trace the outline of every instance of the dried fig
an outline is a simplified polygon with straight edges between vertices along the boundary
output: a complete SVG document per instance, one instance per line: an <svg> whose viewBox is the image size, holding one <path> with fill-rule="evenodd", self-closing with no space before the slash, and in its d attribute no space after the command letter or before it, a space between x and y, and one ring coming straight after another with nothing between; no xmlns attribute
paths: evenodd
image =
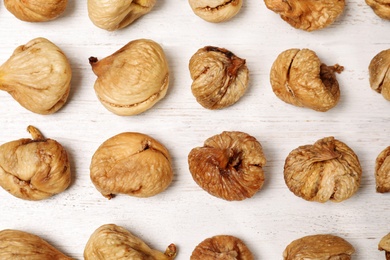
<svg viewBox="0 0 390 260"><path fill-rule="evenodd" d="M33 139L20 139L6 143L0 146L0 186L13 195L19 198L27 200L41 200L62 192L70 185L71 179L70 165L66 150L57 141L43 137L39 130L32 126L28 126L27 130L31 134Z"/></svg>
<svg viewBox="0 0 390 260"><path fill-rule="evenodd" d="M169 185L173 178L173 174L170 155L167 149L160 143L154 139L144 134L132 132L126 132L114 136L105 141L97 150L92 158L90 169L90 176L93 183L102 195L110 199L116 194L125 194L137 197L148 197L153 196L165 190Z"/></svg>
<svg viewBox="0 0 390 260"><path fill-rule="evenodd" d="M378 156L376 160L375 168L376 190L377 192L382 193L390 192L390 146L389 146L383 150Z"/></svg>
<svg viewBox="0 0 390 260"><path fill-rule="evenodd" d="M295 28L310 31L318 30L329 26L343 13L345 5L345 0L307 0L303 1L299 0L264 0L267 7L269 9L280 15L282 19Z"/></svg>
<svg viewBox="0 0 390 260"><path fill-rule="evenodd" d="M244 94L248 86L249 72L245 60L238 57L231 52L225 49L211 46L207 46L200 49L191 57L189 65L190 74L193 81L191 88L193 94L196 98L197 102L207 109L221 109L236 103Z"/></svg>
<svg viewBox="0 0 390 260"><path fill-rule="evenodd" d="M381 239L378 245L378 250L383 251L385 251L386 260L390 260L390 233L389 233Z"/></svg>
<svg viewBox="0 0 390 260"><path fill-rule="evenodd" d="M297 148L290 152L286 159L284 167L284 178L287 186L294 194L306 200L310 201L325 202L329 200L337 202L340 202L349 198L357 191L360 184L362 171L358 158L351 148L342 142L337 140L333 137L327 137L317 141L312 145L305 145Z"/></svg>
<svg viewBox="0 0 390 260"><path fill-rule="evenodd" d="M389 71L390 65L390 49L387 49L380 52L372 59L369 65L369 79L371 88L377 92L382 94L385 99L390 101L390 69Z"/></svg>
<svg viewBox="0 0 390 260"><path fill-rule="evenodd" d="M243 0L189 0L189 3L194 13L198 16L206 21L216 23L227 21L234 17L240 10L243 4Z"/></svg>
<svg viewBox="0 0 390 260"><path fill-rule="evenodd" d="M169 85L169 74L167 61L163 50L160 45L151 40L144 39L141 39L130 42L113 54L99 61L94 57L89 58L92 69L96 76L98 77L94 85L95 91L99 99L108 110L118 115L133 115L141 113L149 109L165 96Z"/></svg>
<svg viewBox="0 0 390 260"><path fill-rule="evenodd" d="M270 80L273 91L277 97L287 103L301 107L307 107L317 111L324 112L334 107L338 103L340 95L339 85L335 76L335 72L341 73L344 68L337 64L333 66L327 66L320 61L315 52L308 49L290 49L281 53L273 63L270 74Z"/></svg>
<svg viewBox="0 0 390 260"><path fill-rule="evenodd" d="M24 259L33 260L73 260L55 248L46 241L36 235L29 233L17 230L8 229L0 231L0 259L5 260L26 260Z"/></svg>
<svg viewBox="0 0 390 260"><path fill-rule="evenodd" d="M191 255L190 260L214 260L218 259L225 260L253 260L254 258L251 252L243 242L238 238L233 236L227 235L218 235L204 240L195 248Z"/></svg>
<svg viewBox="0 0 390 260"><path fill-rule="evenodd" d="M195 182L202 188L210 194L228 201L236 200L237 201L252 197L256 192L262 188L264 181L264 176L263 167L266 163L261 144L253 137L245 133L236 131L231 132L225 131L220 134L211 137L206 140L203 147L198 147L191 150L188 156L189 169Z"/></svg>
<svg viewBox="0 0 390 260"><path fill-rule="evenodd" d="M283 260L317 260L321 259L326 260L350 260L352 255L355 251L354 247L350 243L344 239L340 237L334 235L326 234L321 234L317 235L312 235L303 237L292 242L287 246L283 253Z"/></svg>
<svg viewBox="0 0 390 260"><path fill-rule="evenodd" d="M152 249L139 238L135 236L127 230L122 227L112 224L105 224L100 227L92 234L87 243L84 252L84 260L107 260L128 259L151 260L170 260L175 258L176 254L176 247L174 244L170 244L166 249L165 253Z"/></svg>
<svg viewBox="0 0 390 260"><path fill-rule="evenodd" d="M26 1L18 0L4 0L5 7L11 12L14 16L23 21L32 22L43 22L52 20L60 16L65 10L67 6L68 0L30 0Z"/></svg>
<svg viewBox="0 0 390 260"><path fill-rule="evenodd" d="M390 20L390 0L365 0L365 1L372 9L375 13L377 15L381 18L384 19Z"/></svg>
<svg viewBox="0 0 390 260"><path fill-rule="evenodd" d="M156 3L156 0L88 0L87 4L88 8L88 13L89 17L94 24L98 27L106 30L111 31L123 28L131 24L137 19L147 13L150 12Z"/></svg>
<svg viewBox="0 0 390 260"><path fill-rule="evenodd" d="M55 112L61 108L65 103L68 97L70 89L70 83L72 74L70 65L64 53L58 47L48 40L44 38L37 38L30 41L25 45L17 47L11 57L5 63L0 66L0 90L5 90L21 105L32 112L40 114L50 114Z"/></svg>

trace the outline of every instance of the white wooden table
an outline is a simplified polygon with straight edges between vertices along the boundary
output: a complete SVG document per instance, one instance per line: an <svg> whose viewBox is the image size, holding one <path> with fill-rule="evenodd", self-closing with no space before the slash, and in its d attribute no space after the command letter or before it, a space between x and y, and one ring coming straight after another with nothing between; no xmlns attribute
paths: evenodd
<svg viewBox="0 0 390 260"><path fill-rule="evenodd" d="M376 248L381 237L390 232L390 194L375 193L374 165L376 157L390 142L389 130L390 124L389 115L390 103L370 89L368 81L368 63L379 51L390 48L390 21L385 21L376 16L363 0L348 0L345 12L333 25L323 30L310 33L293 28L268 9L262 0L246 0L240 13L231 21L220 24L207 23L194 15L186 0L160 0L151 12L127 28L110 33L94 26L87 16L86 1L70 0L66 13L60 18L51 22L35 24L19 21L0 4L0 64L7 60L15 48L36 37L47 37L64 51L71 62L73 73L71 94L66 105L55 114L45 116L34 114L24 109L5 92L0 92L0 144L28 136L26 129L29 124L36 126L45 136L59 141L69 151L74 181L66 191L47 200L36 202L19 200L0 188L0 229L18 229L37 234L71 257L82 259L84 247L91 233L102 224L113 223L125 227L156 249L163 250L172 242L178 246L178 260L188 259L196 245L204 239L217 234L230 234L241 238L253 252L256 259L281 259L284 248L293 240L306 235L324 233L339 235L353 244L356 249L353 259L360 260L386 259ZM102 58L114 52L128 42L139 38L150 38L161 44L167 55L171 72L171 83L167 96L149 111L138 116L126 117L116 116L105 109L96 98L93 87L96 78L87 62L90 56ZM99 145L111 136L126 131L136 131L150 135L165 145L172 154L175 176L172 185L164 192L152 198L142 199L122 195L110 200L105 199L93 186L88 175L91 157ZM265 167L266 184L254 197L240 202L229 202L213 197L204 191L194 182L188 169L187 156L191 149L202 144L205 139L225 130L243 131L257 138L262 143L268 163ZM289 191L283 180L284 160L291 150L301 145L310 144L325 136L334 136L352 148L359 157L363 170L361 187L353 197L341 203L318 203L305 201ZM269 70L279 52L293 47L314 49L324 63L331 65L338 63L346 68L338 77L341 89L341 100L336 107L325 113L294 107L279 100L272 91L269 81ZM188 69L189 58L199 49L207 44L226 48L247 61L251 77L249 89L243 98L233 106L222 110L212 111L202 108L191 94L191 81Z"/></svg>

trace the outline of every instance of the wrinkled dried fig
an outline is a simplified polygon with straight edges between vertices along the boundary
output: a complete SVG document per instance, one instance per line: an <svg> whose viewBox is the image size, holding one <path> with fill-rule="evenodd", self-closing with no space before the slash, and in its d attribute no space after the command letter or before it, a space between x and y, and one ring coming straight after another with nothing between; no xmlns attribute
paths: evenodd
<svg viewBox="0 0 390 260"><path fill-rule="evenodd" d="M13 195L19 198L27 200L41 200L62 192L70 185L71 179L70 165L66 150L57 141L43 137L39 130L32 126L28 126L27 130L31 134L33 139L21 139L6 143L0 146L0 186Z"/></svg>
<svg viewBox="0 0 390 260"><path fill-rule="evenodd" d="M385 251L386 260L390 260L390 233L389 233L381 239L378 245L378 250L383 251Z"/></svg>
<svg viewBox="0 0 390 260"><path fill-rule="evenodd" d="M46 241L36 235L29 233L17 230L8 229L0 231L0 259L5 260L69 260L73 260L55 248Z"/></svg>
<svg viewBox="0 0 390 260"><path fill-rule="evenodd" d="M206 21L216 23L227 21L234 17L240 10L243 4L243 0L189 0L189 3L194 13L198 16Z"/></svg>
<svg viewBox="0 0 390 260"><path fill-rule="evenodd" d="M366 3L372 8L376 15L378 15L380 18L390 20L390 0L365 0Z"/></svg>
<svg viewBox="0 0 390 260"><path fill-rule="evenodd" d="M387 49L380 52L372 59L369 65L369 79L371 88L377 92L382 94L385 99L390 101L390 69L389 71L390 65L390 49Z"/></svg>
<svg viewBox="0 0 390 260"><path fill-rule="evenodd" d="M11 57L5 63L0 66L0 90L5 90L21 105L32 112L40 114L50 114L55 112L61 108L65 103L68 97L70 89L70 83L72 74L70 65L65 55L56 45L44 38L37 38L30 41L25 45L17 47Z"/></svg>
<svg viewBox="0 0 390 260"><path fill-rule="evenodd" d="M67 6L68 0L30 0L26 1L18 0L4 0L5 7L11 12L14 16L23 21L32 22L43 22L52 20L60 16L65 10Z"/></svg>
<svg viewBox="0 0 390 260"><path fill-rule="evenodd" d="M105 224L95 230L87 242L84 252L84 260L114 260L121 259L154 260L170 260L175 258L176 254L176 247L174 244L170 244L166 249L165 253L152 249L139 238L135 236L127 230L122 227L112 224Z"/></svg>
<svg viewBox="0 0 390 260"><path fill-rule="evenodd" d="M340 237L334 235L326 234L321 234L317 235L312 235L303 237L292 242L287 246L283 253L283 260L320 260L350 260L352 255L355 251L354 247L350 243L344 239Z"/></svg>
<svg viewBox="0 0 390 260"><path fill-rule="evenodd" d="M106 30L111 31L123 28L131 24L137 19L147 13L151 11L155 4L157 0L88 0L88 13L89 17L94 24L98 27Z"/></svg>
<svg viewBox="0 0 390 260"><path fill-rule="evenodd" d="M253 260L254 258L251 252L243 242L238 238L233 236L227 235L218 235L204 240L195 248L191 255L190 260L214 260L218 259L225 260Z"/></svg>
<svg viewBox="0 0 390 260"><path fill-rule="evenodd" d="M116 194L125 194L137 197L148 197L153 196L165 190L169 185L173 178L173 174L170 155L167 149L160 143L154 139L144 134L132 132L126 132L114 136L105 141L97 150L92 158L90 169L90 176L93 183L102 195L110 199Z"/></svg>
<svg viewBox="0 0 390 260"><path fill-rule="evenodd" d="M325 202L329 200L337 202L340 202L349 198L357 191L360 184L362 170L358 158L351 148L342 142L337 140L333 137L327 137L317 141L312 145L305 145L297 148L290 152L286 159L284 167L284 178L287 186L294 194L306 200L310 201Z"/></svg>
<svg viewBox="0 0 390 260"><path fill-rule="evenodd" d="M245 60L238 57L231 52L225 49L211 46L207 46L200 49L191 57L189 64L189 69L193 82L191 87L193 95L196 97L197 102L207 109L220 109L231 105L237 102L244 94L248 86L249 72Z"/></svg>
<svg viewBox="0 0 390 260"><path fill-rule="evenodd" d="M252 197L256 192L262 188L264 181L264 176L263 167L266 163L261 144L253 137L245 133L236 131L230 132L225 131L220 134L211 137L206 140L203 147L198 147L191 150L188 156L189 169L195 182L202 188L210 194L217 197L230 201L235 200L237 201Z"/></svg>
<svg viewBox="0 0 390 260"><path fill-rule="evenodd" d="M277 97L287 103L297 106L310 108L314 110L324 112L334 107L338 103L340 95L339 85L335 76L335 72L342 73L343 67L337 64L333 66L327 66L320 61L315 52L308 49L290 49L281 53L273 63L270 74L270 80L273 91Z"/></svg>
<svg viewBox="0 0 390 260"><path fill-rule="evenodd" d="M167 61L163 50L160 45L151 40L144 39L141 39L130 42L113 54L99 61L94 57L89 58L90 63L93 71L97 77L94 87L97 95L102 104L110 111L118 115L133 115L141 113L149 109L165 96L169 85L169 74Z"/></svg>
<svg viewBox="0 0 390 260"><path fill-rule="evenodd" d="M304 0L306 1L298 0L264 0L267 7L269 9L280 15L282 19L295 28L310 31L318 30L329 26L343 13L345 5L345 0Z"/></svg>
<svg viewBox="0 0 390 260"><path fill-rule="evenodd" d="M383 150L378 156L376 160L375 168L376 190L377 192L382 193L390 192L390 146L389 146Z"/></svg>

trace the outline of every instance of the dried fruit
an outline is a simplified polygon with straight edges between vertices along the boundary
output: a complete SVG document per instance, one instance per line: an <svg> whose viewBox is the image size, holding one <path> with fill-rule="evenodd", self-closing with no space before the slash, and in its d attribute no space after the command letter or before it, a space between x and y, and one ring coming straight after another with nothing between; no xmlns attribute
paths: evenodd
<svg viewBox="0 0 390 260"><path fill-rule="evenodd" d="M7 259L13 260L17 259L40 260L73 260L55 248L46 241L36 235L18 230L7 229L0 231L0 259L6 260Z"/></svg>
<svg viewBox="0 0 390 260"><path fill-rule="evenodd" d="M231 52L225 49L211 46L207 46L200 49L190 58L189 68L193 82L192 85L192 92L198 102L204 107L210 109L221 109L236 103L244 94L248 86L249 72L245 60L238 57Z"/></svg>
<svg viewBox="0 0 390 260"><path fill-rule="evenodd" d="M33 139L20 139L6 143L0 146L0 186L13 195L19 198L29 200L41 200L62 192L70 185L71 179L70 165L66 150L57 141L43 137L39 130L32 126L28 126L27 130L31 134Z"/></svg>
<svg viewBox="0 0 390 260"><path fill-rule="evenodd" d="M194 13L198 16L206 21L216 23L227 21L234 17L240 10L243 4L243 0L189 0L189 3Z"/></svg>
<svg viewBox="0 0 390 260"><path fill-rule="evenodd" d="M345 0L307 0L303 1L299 0L264 0L267 7L269 9L280 15L282 19L295 28L310 31L318 30L329 26L343 13L345 5Z"/></svg>
<svg viewBox="0 0 390 260"><path fill-rule="evenodd" d="M235 200L243 200L251 197L262 188L264 181L264 176L263 167L266 163L261 144L253 137L245 133L236 131L231 132L225 131L220 134L211 137L206 140L203 147L198 147L191 150L188 156L189 169L193 178L197 184L211 195L230 201Z"/></svg>
<svg viewBox="0 0 390 260"><path fill-rule="evenodd" d="M37 38L30 41L25 45L17 47L11 57L5 63L0 66L0 90L5 90L21 105L32 112L40 114L50 114L55 112L61 108L65 103L68 97L70 89L70 83L72 74L70 65L65 55L56 45L44 38Z"/></svg>
<svg viewBox="0 0 390 260"><path fill-rule="evenodd" d="M112 224L105 224L95 230L87 242L84 252L84 260L91 260L126 259L170 260L175 258L176 254L176 247L174 244L170 244L166 249L165 253L152 249L139 238L135 236L127 230L122 227Z"/></svg>
<svg viewBox="0 0 390 260"><path fill-rule="evenodd" d="M88 0L87 4L88 8L88 14L91 21L98 27L106 30L111 31L123 28L131 24L137 19L147 13L150 12L156 3L156 0Z"/></svg>
<svg viewBox="0 0 390 260"><path fill-rule="evenodd" d="M390 69L389 71L390 65L390 49L387 49L380 52L372 59L369 65L369 79L371 88L377 92L382 94L385 99L390 101Z"/></svg>
<svg viewBox="0 0 390 260"><path fill-rule="evenodd" d="M329 200L337 202L340 202L349 198L357 191L360 184L362 170L358 158L351 148L342 142L337 140L333 137L327 137L317 141L312 145L305 145L297 148L290 152L286 159L284 167L284 178L287 186L294 194L306 200L310 201L325 202Z"/></svg>
<svg viewBox="0 0 390 260"><path fill-rule="evenodd" d="M287 246L283 253L283 259L286 260L316 260L320 259L333 260L350 260L352 255L355 251L354 247L350 243L344 239L340 237L334 235L326 234L321 234L317 235L312 235L303 237L292 242Z"/></svg>
<svg viewBox="0 0 390 260"><path fill-rule="evenodd" d="M390 0L365 0L366 3L372 8L376 15L378 15L380 18L390 20Z"/></svg>
<svg viewBox="0 0 390 260"><path fill-rule="evenodd" d="M378 156L376 160L375 168L376 190L377 192L382 193L390 192L390 146L389 146L383 150Z"/></svg>
<svg viewBox="0 0 390 260"><path fill-rule="evenodd" d="M129 132L125 132L114 136L105 141L97 150L92 158L90 169L90 176L93 183L102 195L110 199L116 194L125 194L137 197L148 197L153 196L165 190L169 185L173 178L173 174L170 155L167 149L160 143L151 137L141 133Z"/></svg>
<svg viewBox="0 0 390 260"><path fill-rule="evenodd" d="M383 251L385 251L386 260L390 260L390 233L389 233L381 239L378 245L378 250Z"/></svg>
<svg viewBox="0 0 390 260"><path fill-rule="evenodd" d="M324 112L334 107L338 103L340 95L339 85L335 76L335 72L340 73L345 69L337 64L333 66L327 66L320 61L315 52L308 49L290 49L281 53L273 63L270 74L270 80L273 90L277 97L287 103L301 107L307 107L317 111Z"/></svg>
<svg viewBox="0 0 390 260"><path fill-rule="evenodd" d="M226 260L232 259L239 260L253 260L254 257L251 252L245 244L238 238L233 236L227 235L218 235L206 239L199 244L194 250L191 255L190 260L213 260L217 259Z"/></svg>
<svg viewBox="0 0 390 260"><path fill-rule="evenodd" d="M93 71L98 77L94 85L95 91L99 99L108 110L118 115L133 115L141 113L149 109L165 96L168 88L169 80L169 74L167 61L163 50L160 45L151 40L143 39L131 41L119 50L111 55L99 61L94 57L89 58L90 63Z"/></svg>
<svg viewBox="0 0 390 260"><path fill-rule="evenodd" d="M14 16L23 21L32 22L43 22L52 20L60 16L65 10L67 6L68 0L30 0L26 1L16 0L4 0L4 5Z"/></svg>

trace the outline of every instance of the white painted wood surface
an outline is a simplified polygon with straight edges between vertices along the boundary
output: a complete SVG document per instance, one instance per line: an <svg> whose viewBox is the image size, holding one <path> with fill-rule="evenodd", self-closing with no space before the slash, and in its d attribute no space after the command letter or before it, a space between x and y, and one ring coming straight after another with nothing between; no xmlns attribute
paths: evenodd
<svg viewBox="0 0 390 260"><path fill-rule="evenodd" d="M36 37L46 37L62 49L70 60L73 69L72 90L67 104L55 114L46 116L36 115L24 109L5 92L0 92L0 144L28 136L26 128L30 123L40 129L45 136L59 141L69 151L74 181L65 192L44 201L34 202L19 200L0 188L0 229L19 229L39 235L73 258L82 259L84 247L91 233L102 224L113 223L123 226L146 241L152 247L163 251L172 242L178 246L178 260L188 259L196 245L204 239L217 234L230 234L241 238L253 252L256 259L281 259L284 248L293 240L309 234L330 233L341 236L351 242L356 249L353 259L360 260L386 259L376 248L381 237L390 232L390 194L375 193L374 166L376 155L390 144L389 125L390 102L369 88L367 67L372 57L382 50L390 48L390 23L376 16L363 0L348 0L345 12L331 27L310 33L294 29L267 8L262 0L246 0L240 13L231 21L220 24L207 23L193 14L186 0L160 0L151 12L127 28L114 32L108 32L94 26L87 16L86 1L70 0L66 13L58 19L47 23L28 23L17 20L0 3L0 64L7 59L16 47ZM167 54L171 72L171 83L167 96L152 109L141 115L130 117L120 117L109 112L98 101L93 89L95 77L87 60L91 56L102 58L112 53L131 40L139 38L150 38L160 43ZM152 198L142 199L121 195L109 201L100 195L89 180L89 166L92 155L100 144L109 137L125 131L136 131L151 135L165 145L172 153L175 176L172 185L164 192ZM265 168L266 184L253 198L238 202L229 202L213 197L204 191L192 180L187 163L187 155L192 148L202 145L205 139L226 130L239 130L255 136L262 144L268 161ZM361 187L353 197L341 203L317 203L304 201L291 193L283 181L283 167L285 158L292 149L331 135L349 145L359 157L363 170ZM337 77L341 87L341 101L335 108L325 113L294 107L281 101L273 94L269 81L269 70L277 54L292 47L313 49L328 66L339 62L346 70ZM251 78L249 89L243 98L233 106L219 111L206 110L197 103L190 90L191 81L188 69L188 60L197 50L206 45L224 47L247 60Z"/></svg>

